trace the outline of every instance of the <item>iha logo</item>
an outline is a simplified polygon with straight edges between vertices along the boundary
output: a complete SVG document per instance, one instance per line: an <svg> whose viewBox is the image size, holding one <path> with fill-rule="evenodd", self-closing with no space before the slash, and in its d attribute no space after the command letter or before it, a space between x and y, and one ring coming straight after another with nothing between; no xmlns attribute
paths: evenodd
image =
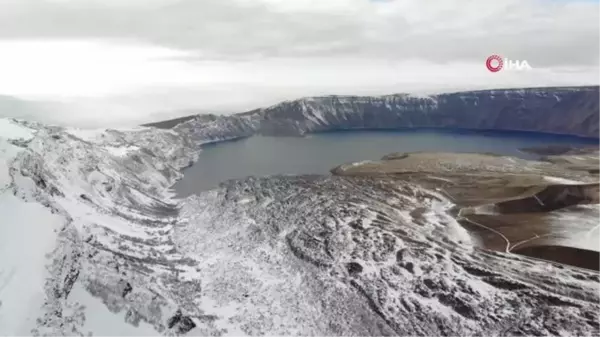
<svg viewBox="0 0 600 337"><path fill-rule="evenodd" d="M494 54L490 56L486 59L486 66L489 71L494 73L504 69L512 71L515 70L519 71L526 70L530 70L532 69L526 60L513 60L506 58Z"/></svg>

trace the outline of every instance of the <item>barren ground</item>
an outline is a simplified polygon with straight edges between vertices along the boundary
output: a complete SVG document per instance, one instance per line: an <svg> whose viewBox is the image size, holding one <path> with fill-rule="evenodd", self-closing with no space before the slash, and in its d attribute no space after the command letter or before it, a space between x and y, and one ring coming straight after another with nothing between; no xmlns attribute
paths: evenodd
<svg viewBox="0 0 600 337"><path fill-rule="evenodd" d="M415 182L438 191L453 200L456 205L453 213L458 221L475 237L482 248L505 252L511 252L585 268L599 270L598 236L599 219L598 149L588 149L584 151L574 149L566 150L560 155L547 156L540 161L532 161L489 154L457 153L425 153L391 154L376 162L368 162L337 166L331 171L336 175L351 177L370 177L391 182L398 180Z"/></svg>

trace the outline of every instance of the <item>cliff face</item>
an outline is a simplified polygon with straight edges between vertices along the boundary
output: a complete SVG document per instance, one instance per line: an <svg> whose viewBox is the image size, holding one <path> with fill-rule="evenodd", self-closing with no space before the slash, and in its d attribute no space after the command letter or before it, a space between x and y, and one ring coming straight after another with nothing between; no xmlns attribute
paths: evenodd
<svg viewBox="0 0 600 337"><path fill-rule="evenodd" d="M474 91L418 97L406 94L377 97L336 96L308 98L285 102L266 108L243 114L247 117L252 115L259 116L260 123L259 132L263 134L280 135L301 135L306 133L350 129L394 129L420 127L527 131L565 134L597 138L599 131L599 87L570 87L568 88L541 88Z"/></svg>
<svg viewBox="0 0 600 337"><path fill-rule="evenodd" d="M599 138L599 86L586 87L538 88L472 91L426 96L403 94L375 97L343 96L310 97L280 103L270 107L227 116L205 115L190 116L146 125L161 128L171 128L187 131L196 130L202 139L211 134L222 136L224 131L231 138L245 137L257 133L267 135L296 136L314 132L356 129L396 129L425 127L540 132Z"/></svg>

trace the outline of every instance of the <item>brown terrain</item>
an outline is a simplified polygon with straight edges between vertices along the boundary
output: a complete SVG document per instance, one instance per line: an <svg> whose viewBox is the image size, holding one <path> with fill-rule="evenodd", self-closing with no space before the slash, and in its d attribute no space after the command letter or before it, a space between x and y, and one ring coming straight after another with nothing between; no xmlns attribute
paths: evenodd
<svg viewBox="0 0 600 337"><path fill-rule="evenodd" d="M454 217L468 230L481 248L500 252L521 254L531 257L593 270L600 270L599 235L600 217L598 167L600 162L598 147L581 149L523 149L527 151L545 155L539 162L490 154L460 153L419 153L391 154L376 162L366 162L338 166L331 171L336 175L350 177L367 177L392 183L396 180L415 182L429 189L437 191L449 199L456 205L452 212Z"/></svg>

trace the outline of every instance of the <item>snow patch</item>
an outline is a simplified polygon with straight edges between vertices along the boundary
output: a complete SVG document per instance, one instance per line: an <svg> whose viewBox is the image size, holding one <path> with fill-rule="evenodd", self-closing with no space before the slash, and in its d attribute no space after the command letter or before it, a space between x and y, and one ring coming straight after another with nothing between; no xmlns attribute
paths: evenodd
<svg viewBox="0 0 600 337"><path fill-rule="evenodd" d="M76 137L86 141L96 141L98 140L106 134L106 129L86 129L72 128L68 128L64 130L70 134Z"/></svg>
<svg viewBox="0 0 600 337"><path fill-rule="evenodd" d="M444 229L444 233L447 237L447 238L460 244L472 247L473 245L472 238L466 229L462 226L449 214L449 210L455 205L439 194L430 192L436 196L440 200L431 199L430 209L423 213L424 218L427 219L429 224L438 226Z"/></svg>
<svg viewBox="0 0 600 337"><path fill-rule="evenodd" d="M374 162L370 160L364 160L366 161L352 162L354 163L345 164L340 166L340 169L344 171L349 169L352 168L358 167L367 164Z"/></svg>
<svg viewBox="0 0 600 337"><path fill-rule="evenodd" d="M34 130L18 124L11 120L3 118L0 118L0 138L11 139L21 139L28 140L32 138L35 133Z"/></svg>
<svg viewBox="0 0 600 337"><path fill-rule="evenodd" d="M544 176L544 179L550 182L560 184L575 185L582 184L582 182L568 179L563 178L559 177L548 176Z"/></svg>
<svg viewBox="0 0 600 337"><path fill-rule="evenodd" d="M94 297L77 282L73 287L69 295L69 299L85 307L86 315L85 321L81 329L83 332L92 334L98 336L156 336L158 333L151 325L141 320L137 327L125 321L125 312L115 313L111 312L102 301L102 299Z"/></svg>
<svg viewBox="0 0 600 337"><path fill-rule="evenodd" d="M119 147L111 146L104 146L104 149L114 156L121 157L127 156L130 152L133 152L139 150L139 146L123 146Z"/></svg>
<svg viewBox="0 0 600 337"><path fill-rule="evenodd" d="M36 325L36 319L41 316L41 308L45 300L45 283L47 277L51 277L46 270L46 265L50 262L46 256L55 248L57 233L64 223L64 219L60 216L51 213L49 209L35 202L27 202L16 197L11 192L7 191L0 195L0 335L31 335L30 329Z"/></svg>

